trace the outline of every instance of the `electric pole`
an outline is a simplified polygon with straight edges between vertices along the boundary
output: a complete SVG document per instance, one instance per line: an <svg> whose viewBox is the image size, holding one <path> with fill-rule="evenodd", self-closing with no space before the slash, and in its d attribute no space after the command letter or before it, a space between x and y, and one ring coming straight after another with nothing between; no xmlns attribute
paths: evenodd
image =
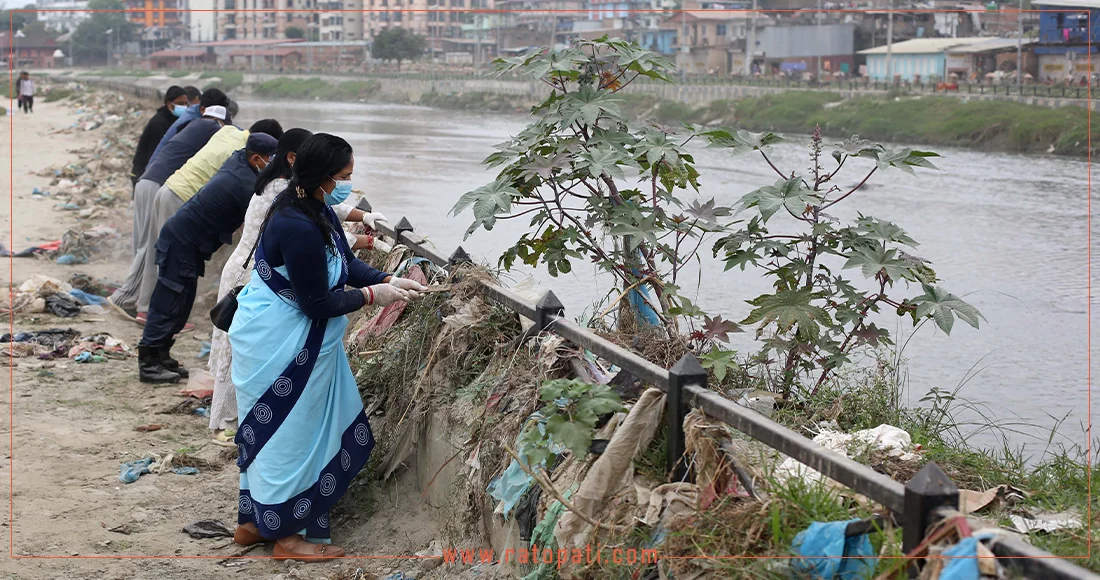
<svg viewBox="0 0 1100 580"><path fill-rule="evenodd" d="M892 0L888 0L888 15L887 38L886 71L887 83L893 83L892 54L893 32L893 19Z"/></svg>
<svg viewBox="0 0 1100 580"><path fill-rule="evenodd" d="M1019 0L1020 8L1018 14L1018 28L1017 51L1017 82L1018 92L1022 94L1023 73L1022 58L1023 19L1023 0Z"/></svg>
<svg viewBox="0 0 1100 580"><path fill-rule="evenodd" d="M749 16L748 30L746 36L745 59L745 74L750 77L752 76L753 50L755 46L756 12L758 5L758 0L753 0L752 11Z"/></svg>

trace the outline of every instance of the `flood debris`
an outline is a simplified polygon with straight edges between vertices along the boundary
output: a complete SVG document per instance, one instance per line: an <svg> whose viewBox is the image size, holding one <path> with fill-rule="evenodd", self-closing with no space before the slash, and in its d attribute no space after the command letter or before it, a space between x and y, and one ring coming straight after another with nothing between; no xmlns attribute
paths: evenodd
<svg viewBox="0 0 1100 580"><path fill-rule="evenodd" d="M204 539L224 537L233 537L233 533L222 521L209 519L207 520L202 520L189 524L183 528L183 532L187 534L194 539Z"/></svg>

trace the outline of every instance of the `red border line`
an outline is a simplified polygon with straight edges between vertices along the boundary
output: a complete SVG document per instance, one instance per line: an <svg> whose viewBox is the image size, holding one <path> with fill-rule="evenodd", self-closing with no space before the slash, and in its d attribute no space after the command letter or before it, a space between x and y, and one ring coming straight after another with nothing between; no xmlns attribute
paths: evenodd
<svg viewBox="0 0 1100 580"><path fill-rule="evenodd" d="M585 14L610 10L617 12L677 14L687 12L722 13L795 13L806 14L829 13L890 13L913 14L940 13L988 13L983 9L965 10L932 9L924 10L851 10L847 9L767 10L736 9L666 10L651 9L623 10L594 5L588 9L573 10L489 9L407 9L403 10L359 9L324 10L319 12L351 12L355 13L398 12L521 13L547 14L552 13ZM1087 376L1088 414L1086 471L1088 495L1087 508L1087 553L1083 556L1042 556L1037 559L1058 559L1071 560L1091 558L1092 437L1091 310L1091 196L1092 142L1091 138L1092 82L1087 87L1087 229L1087 335L1088 361ZM14 245L14 127L16 115L12 114L15 64L13 13L66 12L114 13L128 14L197 12L270 13L312 13L318 10L281 9L199 10L171 10L163 9L113 10L9 9L9 209L9 251ZM15 555L14 543L14 354L9 352L9 514L8 521L10 559L92 559L133 560L164 559L168 560L239 559L268 560L275 556L175 555L168 556L152 555ZM660 559L745 560L754 559L802 559L807 557L771 555L751 556L660 556ZM414 555L376 555L372 556L342 556L336 560L379 560L428 558ZM9 255L9 305L14 296L14 256ZM1007 14L1051 12L1057 9L1027 10L1009 9L1000 11ZM14 335L14 313L9 310L9 331ZM947 557L940 555L927 559L969 559L973 557ZM906 556L879 556L880 560L906 559ZM1020 556L998 557L997 560L1032 559ZM1091 36L1090 32L1088 62L1091 71ZM848 557L818 557L814 559L843 559ZM1089 28L1091 32L1091 11L1089 11Z"/></svg>

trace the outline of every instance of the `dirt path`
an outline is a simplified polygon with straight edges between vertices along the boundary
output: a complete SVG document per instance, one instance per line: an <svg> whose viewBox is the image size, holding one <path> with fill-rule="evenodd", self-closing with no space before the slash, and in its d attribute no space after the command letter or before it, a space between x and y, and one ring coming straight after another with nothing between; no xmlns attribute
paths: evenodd
<svg viewBox="0 0 1100 580"><path fill-rule="evenodd" d="M182 401L177 386L152 387L138 382L136 359L79 365L70 360L41 361L33 357L14 359L11 399L6 393L0 419L5 434L11 431L12 453L0 467L0 477L12 480L12 525L4 517L2 538L17 559L0 561L0 577L27 579L66 578L189 579L240 577L239 573L261 578L329 578L360 567L370 572L361 579L416 567L408 562L383 559L307 565L278 563L268 559L222 560L239 552L227 539L194 540L182 532L183 526L202 519L217 519L232 527L235 522L238 472L222 448L210 443L205 419L191 414L162 414ZM89 147L101 139L101 130L50 136L49 131L71 124L78 116L68 104L39 102L33 115L18 114L5 119L14 126L13 196L0 241L17 251L36 243L57 239L69 228L105 224L129 232L129 210L122 208L83 226L75 213L53 208L57 200L30 195L34 188L46 189L50 181L31 172L77 159L72 150ZM410 554L428 546L435 534L409 473L403 478L381 490L353 489L335 515L334 538L355 554ZM15 314L14 332L71 327L85 335L106 332L134 347L140 337L139 327L114 314L63 319L47 314ZM45 260L18 258L0 276L17 286L36 273L66 281L75 271L120 282L126 271L126 250L117 262L64 266ZM130 485L119 482L119 464L151 455L184 452L207 462L197 475L146 475ZM181 339L173 354L193 371L206 368L196 357L211 331L202 308L191 317L199 329ZM152 433L135 432L136 426L156 423L164 428ZM374 505L373 517L359 518L360 503ZM8 146L5 139L1 164L8 175ZM263 557L271 553L263 546L250 554Z"/></svg>

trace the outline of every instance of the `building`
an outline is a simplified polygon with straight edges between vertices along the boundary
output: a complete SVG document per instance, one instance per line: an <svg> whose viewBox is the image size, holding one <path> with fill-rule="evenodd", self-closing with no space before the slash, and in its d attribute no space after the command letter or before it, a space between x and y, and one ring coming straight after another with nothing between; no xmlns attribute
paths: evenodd
<svg viewBox="0 0 1100 580"><path fill-rule="evenodd" d="M987 38L974 43L952 48L946 51L946 71L948 76L953 75L960 80L981 81L986 75L1000 71L1013 77L1017 69L1017 38ZM1029 39L1019 42L1023 59L1023 71L1025 75L1036 76L1038 68L1033 48L1035 40Z"/></svg>
<svg viewBox="0 0 1100 580"><path fill-rule="evenodd" d="M735 19L743 23L745 14L726 11L686 10L674 14L663 21L660 26L662 30L675 32L672 38L672 48L675 52L675 62L678 70L684 74L729 73L731 66L730 60L731 42L731 24Z"/></svg>
<svg viewBox="0 0 1100 580"><path fill-rule="evenodd" d="M498 32L500 39L499 47L503 50L516 50L551 45L557 46L568 42L570 38L581 37L580 30L592 31L602 27L600 25L582 26L578 23L586 22L590 11L588 2L583 0L496 0L495 8L501 11L501 20ZM603 36L599 32L594 37Z"/></svg>
<svg viewBox="0 0 1100 580"><path fill-rule="evenodd" d="M185 48L183 49L166 49L149 54L146 58L152 69L181 69L188 70L197 66L212 65L216 62L213 54L202 48Z"/></svg>
<svg viewBox="0 0 1100 580"><path fill-rule="evenodd" d="M212 0L217 4L214 16L218 32L215 41L248 40L283 40L294 37L304 39L310 36L317 36L321 22L320 2L316 0Z"/></svg>
<svg viewBox="0 0 1100 580"><path fill-rule="evenodd" d="M894 43L891 57L890 72L894 78L916 83L945 78L954 70L959 74L965 71L965 56L957 56L952 58L952 70L948 69L948 54L964 55L963 51L965 47L995 40L987 37L964 37L964 39L914 39L907 41ZM878 46L859 53L867 58L867 76L876 80L888 80L887 55L891 52L887 46Z"/></svg>
<svg viewBox="0 0 1100 580"><path fill-rule="evenodd" d="M179 38L183 33L183 22L184 0L125 0L127 18L139 29L166 29L165 33L159 37L163 38Z"/></svg>
<svg viewBox="0 0 1100 580"><path fill-rule="evenodd" d="M218 0L185 0L187 9L183 12L184 21L183 25L189 42L205 42L219 39L218 18L216 10L218 9Z"/></svg>
<svg viewBox="0 0 1100 580"><path fill-rule="evenodd" d="M850 75L855 73L855 35L856 25L852 23L780 25L765 28L757 33L752 62L763 72L774 74L781 72L788 74L810 73L817 77L819 70L822 77L838 74Z"/></svg>
<svg viewBox="0 0 1100 580"><path fill-rule="evenodd" d="M1090 54L1095 54L1100 40L1100 0L1033 0L1032 4L1041 10L1039 25L1039 41L1034 50L1038 59L1038 77L1044 80L1063 81L1088 77L1097 72L1096 58L1090 58Z"/></svg>
<svg viewBox="0 0 1100 580"><path fill-rule="evenodd" d="M15 56L12 68L17 71L22 68L43 69L59 66L64 62L64 52L59 59L56 55L60 48L54 38L49 34L33 31L27 34L17 30L14 38L9 38L9 32L5 31L0 34L0 45L10 47Z"/></svg>
<svg viewBox="0 0 1100 580"><path fill-rule="evenodd" d="M75 30L78 25L89 16L86 0L36 0L35 4L38 21L42 22L47 30L58 33Z"/></svg>

